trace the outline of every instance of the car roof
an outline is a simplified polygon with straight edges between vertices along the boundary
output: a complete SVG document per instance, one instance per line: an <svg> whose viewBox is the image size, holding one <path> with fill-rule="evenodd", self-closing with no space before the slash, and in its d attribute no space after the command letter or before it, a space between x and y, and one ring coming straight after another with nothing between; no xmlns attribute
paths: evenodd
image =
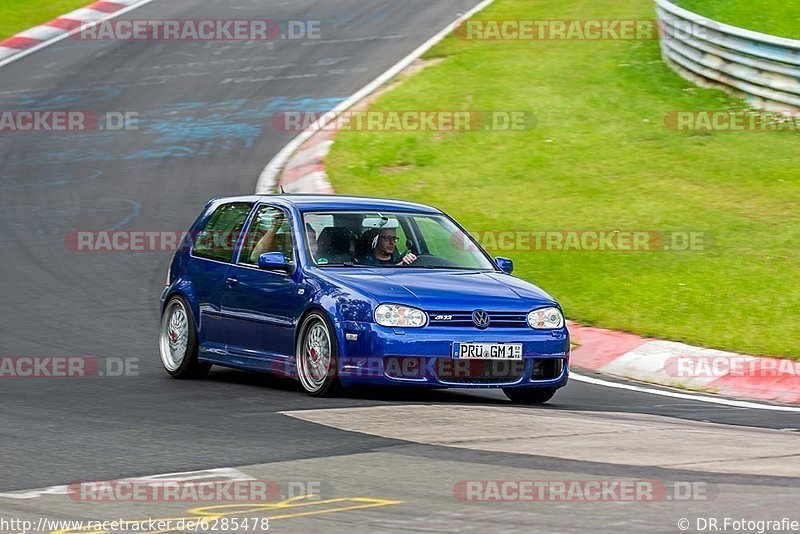
<svg viewBox="0 0 800 534"><path fill-rule="evenodd" d="M273 203L287 208L292 206L301 212L319 211L366 210L376 210L406 212L441 213L438 209L422 204L393 199L357 196L349 196L330 194L278 194L274 195L257 195L217 198L212 201L216 205L231 202L258 202Z"/></svg>

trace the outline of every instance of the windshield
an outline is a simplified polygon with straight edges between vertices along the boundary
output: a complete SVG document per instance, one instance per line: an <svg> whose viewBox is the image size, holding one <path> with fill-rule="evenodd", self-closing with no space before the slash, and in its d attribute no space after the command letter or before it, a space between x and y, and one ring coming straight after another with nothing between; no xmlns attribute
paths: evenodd
<svg viewBox="0 0 800 534"><path fill-rule="evenodd" d="M449 218L443 215L421 213L361 212L347 211L343 212L313 212L304 214L304 224L310 256L317 266L362 266L396 268L418 267L436 269L494 270L494 266L483 250Z"/></svg>

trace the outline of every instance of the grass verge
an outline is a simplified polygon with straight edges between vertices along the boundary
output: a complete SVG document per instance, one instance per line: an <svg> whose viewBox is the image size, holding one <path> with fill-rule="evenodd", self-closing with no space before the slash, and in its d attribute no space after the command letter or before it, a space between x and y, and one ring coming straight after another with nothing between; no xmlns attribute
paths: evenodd
<svg viewBox="0 0 800 534"><path fill-rule="evenodd" d="M704 237L704 250L645 252L557 252L518 250L493 252L515 259L517 275L537 283L560 300L569 317L589 324L746 353L800 357L800 216L799 132L795 131L747 132L673 131L665 126L665 115L678 110L716 110L740 108L745 104L718 91L698 88L671 72L661 60L657 41L467 41L451 35L428 55L446 58L375 101L372 110L523 110L537 114L537 127L523 131L421 132L340 132L327 164L336 191L410 199L439 206L474 231L629 230L696 232ZM652 0L499 0L478 16L485 19L610 19L653 18Z"/></svg>
<svg viewBox="0 0 800 534"><path fill-rule="evenodd" d="M4 39L42 23L49 21L75 9L88 5L92 1L82 0L1 0L0 5L0 39Z"/></svg>
<svg viewBox="0 0 800 534"><path fill-rule="evenodd" d="M796 39L800 39L800 0L676 0L677 4L689 10L718 21L759 32Z"/></svg>

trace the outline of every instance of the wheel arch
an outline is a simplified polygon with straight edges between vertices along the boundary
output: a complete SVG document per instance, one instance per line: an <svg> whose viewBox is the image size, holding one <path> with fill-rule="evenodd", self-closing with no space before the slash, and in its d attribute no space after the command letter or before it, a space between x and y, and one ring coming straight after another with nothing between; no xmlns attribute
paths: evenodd
<svg viewBox="0 0 800 534"><path fill-rule="evenodd" d="M163 316L167 303L174 297L178 296L183 298L188 303L194 319L195 323L199 325L199 306L196 301L194 288L190 282L184 280L174 284L165 291L161 304L161 315Z"/></svg>
<svg viewBox="0 0 800 534"><path fill-rule="evenodd" d="M314 302L307 307L299 317L294 333L294 345L296 354L301 328L306 319L313 313L317 312L321 315L331 329L336 343L337 353L342 349L344 341L341 317L337 319L337 311L334 306L333 310L328 309L319 302Z"/></svg>

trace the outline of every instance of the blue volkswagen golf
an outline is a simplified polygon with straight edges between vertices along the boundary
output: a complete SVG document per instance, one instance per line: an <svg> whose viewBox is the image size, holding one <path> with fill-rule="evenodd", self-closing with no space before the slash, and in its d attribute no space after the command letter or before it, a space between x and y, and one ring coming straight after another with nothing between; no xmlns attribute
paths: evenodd
<svg viewBox="0 0 800 534"><path fill-rule="evenodd" d="M570 348L569 336L560 305L539 287L512 276L513 264L508 258L491 258L462 227L442 211L428 206L396 200L328 195L272 195L213 199L208 203L173 258L161 298L162 320L158 346L165 370L175 378L199 377L215 365L294 376L312 396L328 396L345 386L364 385L451 388L501 388L514 403L543 403L567 383Z"/></svg>

